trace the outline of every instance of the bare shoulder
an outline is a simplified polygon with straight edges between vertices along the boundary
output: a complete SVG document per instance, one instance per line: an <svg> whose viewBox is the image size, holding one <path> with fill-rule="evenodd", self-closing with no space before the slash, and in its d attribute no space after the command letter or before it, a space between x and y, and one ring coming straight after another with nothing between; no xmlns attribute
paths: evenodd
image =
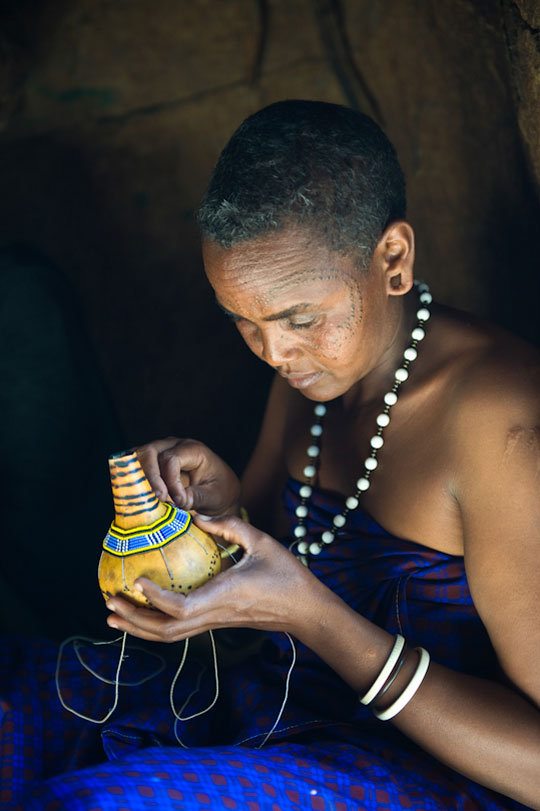
<svg viewBox="0 0 540 811"><path fill-rule="evenodd" d="M458 320L455 329L456 347L461 341L462 353L450 378L453 390L449 439L453 446L453 493L461 523L466 571L473 599L507 675L540 706L540 682L537 665L540 642L537 607L540 596L540 585L537 575L540 546L540 501L537 496L540 474L540 357L535 348L509 333L473 320L465 327Z"/></svg>
<svg viewBox="0 0 540 811"><path fill-rule="evenodd" d="M471 449L487 440L494 442L503 438L506 444L529 442L535 435L540 443L540 350L509 332L474 317L454 311L442 309L440 332L446 333L453 352L453 358L446 357L449 370L447 385L455 430L453 438Z"/></svg>

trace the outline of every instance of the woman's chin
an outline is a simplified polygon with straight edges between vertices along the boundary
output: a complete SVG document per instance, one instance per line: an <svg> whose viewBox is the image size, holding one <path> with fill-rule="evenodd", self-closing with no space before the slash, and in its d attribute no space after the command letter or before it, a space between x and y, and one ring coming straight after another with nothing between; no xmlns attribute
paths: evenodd
<svg viewBox="0 0 540 811"><path fill-rule="evenodd" d="M347 389L343 386L339 386L337 381L329 380L327 375L323 375L320 379L311 385L299 388L299 393L311 401L324 403L335 399L345 393Z"/></svg>

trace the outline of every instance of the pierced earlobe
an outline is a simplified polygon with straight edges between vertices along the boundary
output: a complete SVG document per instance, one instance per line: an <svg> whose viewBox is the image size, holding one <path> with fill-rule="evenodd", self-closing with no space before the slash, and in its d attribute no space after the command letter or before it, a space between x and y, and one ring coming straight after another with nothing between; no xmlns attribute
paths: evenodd
<svg viewBox="0 0 540 811"><path fill-rule="evenodd" d="M403 295L409 292L413 284L412 275L411 277L407 271L401 271L390 274L388 278L388 291L389 295Z"/></svg>
<svg viewBox="0 0 540 811"><path fill-rule="evenodd" d="M386 286L387 294L393 296L400 296L410 292L413 282L414 248L414 233L410 225L404 221L399 221L390 225L382 236L378 246L380 263L386 277Z"/></svg>

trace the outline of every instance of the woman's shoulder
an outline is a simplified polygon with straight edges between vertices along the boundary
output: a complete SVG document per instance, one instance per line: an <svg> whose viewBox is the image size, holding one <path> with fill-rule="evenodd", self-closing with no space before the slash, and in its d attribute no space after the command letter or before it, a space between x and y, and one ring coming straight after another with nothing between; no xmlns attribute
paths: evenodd
<svg viewBox="0 0 540 811"><path fill-rule="evenodd" d="M540 353L537 348L515 335L483 320L455 310L440 308L434 320L434 331L437 345L444 347L441 351L440 368L445 369L446 423L449 438L462 461L469 466L475 456L483 460L503 461L511 450L522 447L524 451L540 459Z"/></svg>
<svg viewBox="0 0 540 811"><path fill-rule="evenodd" d="M436 348L433 359L433 365L446 370L446 386L460 413L471 416L477 411L487 418L490 412L516 414L522 411L524 415L536 412L540 403L540 350L513 333L473 315L444 307L438 307L435 314L433 342Z"/></svg>

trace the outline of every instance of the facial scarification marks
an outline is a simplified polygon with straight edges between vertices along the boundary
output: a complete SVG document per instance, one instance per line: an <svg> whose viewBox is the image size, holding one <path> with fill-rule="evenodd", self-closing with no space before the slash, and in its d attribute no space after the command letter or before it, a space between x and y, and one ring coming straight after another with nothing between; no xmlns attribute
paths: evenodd
<svg viewBox="0 0 540 811"><path fill-rule="evenodd" d="M504 455L504 460L509 460L510 458L519 457L519 461L524 463L530 465L532 460L535 467L535 477L540 479L540 426L535 426L528 428L518 425L514 425L508 431L506 437Z"/></svg>
<svg viewBox="0 0 540 811"><path fill-rule="evenodd" d="M358 324L362 321L364 311L363 300L357 278L342 273L338 275L344 282L348 290L349 304L348 313L345 318L335 324L335 331L330 338L326 337L329 352L325 353L328 358L334 361L339 360L341 349Z"/></svg>
<svg viewBox="0 0 540 811"><path fill-rule="evenodd" d="M342 275L337 269L335 269L324 273L320 271L315 270L307 273L305 281L309 281L312 275L316 275L318 280L323 281L334 280Z"/></svg>
<svg viewBox="0 0 540 811"><path fill-rule="evenodd" d="M363 307L363 298L360 285L357 278L347 275L344 280L349 290L350 310L350 314L345 323L347 329L351 329L353 326L362 321L364 308Z"/></svg>

